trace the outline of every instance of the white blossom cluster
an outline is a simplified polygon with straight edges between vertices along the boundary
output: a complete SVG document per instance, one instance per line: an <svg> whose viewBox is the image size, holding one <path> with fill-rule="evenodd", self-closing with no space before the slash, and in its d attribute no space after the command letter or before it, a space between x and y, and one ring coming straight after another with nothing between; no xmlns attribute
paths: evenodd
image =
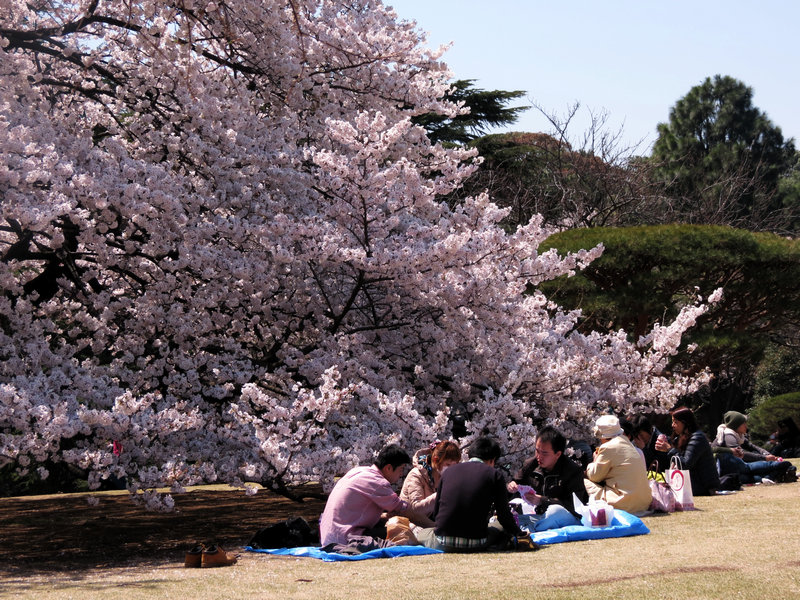
<svg viewBox="0 0 800 600"><path fill-rule="evenodd" d="M576 436L589 430L596 415L608 411L665 410L700 381L665 373L666 362L704 305L688 305L678 318L633 344L624 333L583 335L575 331L576 313L563 311L534 289L536 284L583 267L602 252L602 246L564 257L537 249L548 234L538 219L510 234L497 225L505 213L482 195L451 209L439 200L469 174L468 151L432 145L411 117L432 111L455 116L462 109L443 100L451 74L412 22L401 21L377 0L238 0L234 3L181 0L89 0L50 3L0 0L0 463L25 471L62 460L86 471L93 487L109 476L124 477L151 508L170 508L171 499L152 495L156 486L182 487L202 482L259 482L273 489L311 480L330 486L335 475L369 459L385 443L396 440L410 447L449 435L452 411L465 413L470 437L486 430L498 436L512 454L529 448L536 423L554 422Z"/></svg>

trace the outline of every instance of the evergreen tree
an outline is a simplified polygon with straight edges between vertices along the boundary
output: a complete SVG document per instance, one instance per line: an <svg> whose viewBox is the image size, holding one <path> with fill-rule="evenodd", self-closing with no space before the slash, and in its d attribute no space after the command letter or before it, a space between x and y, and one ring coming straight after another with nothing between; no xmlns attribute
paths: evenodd
<svg viewBox="0 0 800 600"><path fill-rule="evenodd" d="M520 113L526 110L528 106L507 107L508 103L525 95L524 91L485 90L474 87L474 80L458 80L453 83L450 91L445 95L444 99L455 104L461 104L470 111L454 116L449 116L437 113L427 113L412 119L415 123L425 128L432 143L463 145L487 133L493 127L512 124L516 121Z"/></svg>
<svg viewBox="0 0 800 600"><path fill-rule="evenodd" d="M659 173L666 186L669 210L676 220L699 223L726 224L760 230L781 230L791 223L778 193L778 180L792 165L794 146L792 140L785 140L780 130L752 102L753 89L732 77L716 75L691 89L670 111L669 121L658 125L659 136L653 148L653 158L659 165Z"/></svg>

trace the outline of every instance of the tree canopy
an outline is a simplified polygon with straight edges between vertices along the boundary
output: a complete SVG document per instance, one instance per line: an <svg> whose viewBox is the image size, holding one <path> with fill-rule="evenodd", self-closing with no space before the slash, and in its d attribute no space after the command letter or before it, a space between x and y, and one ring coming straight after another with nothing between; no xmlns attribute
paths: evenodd
<svg viewBox="0 0 800 600"><path fill-rule="evenodd" d="M596 228L565 231L549 237L542 246L557 248L561 252L602 243L603 255L575 277L564 277L540 284L547 295L567 308L581 308L581 329L611 331L622 328L635 337L646 333L653 325L673 318L684 305L699 295L705 298L721 287L724 297L698 320L698 326L684 337L684 351L676 356L675 363L681 368L695 371L708 367L717 374L733 371L754 369L770 341L786 333L792 335L800 318L800 243L772 234L756 233L719 226L673 225L621 228ZM697 345L689 353L685 348Z"/></svg>
<svg viewBox="0 0 800 600"><path fill-rule="evenodd" d="M688 305L671 327L659 327L641 344L633 344L622 333L575 332L577 314L561 310L541 293L523 294L526 288L582 267L600 254L599 247L559 256L537 250L547 234L537 218L509 235L498 225L505 214L482 195L466 198L454 209L439 201L468 175L471 151L434 144L412 117L435 112L454 119L460 108L446 99L449 73L436 54L421 46L422 33L375 0L242 0L232 3L151 0L77 1L52 3L0 2L0 198L0 465L47 476L47 465L58 461L86 471L93 488L105 477L126 476L130 490L170 485L176 490L202 481L257 482L275 489L312 479L331 486L335 475L367 459L385 442L401 440L411 447L449 434L452 410L466 415L467 441L486 429L496 434L511 453L527 449L540 422L562 423L570 434L587 433L596 414L639 406L663 410L699 381L662 374L683 333L706 308ZM169 501L144 495L157 506Z"/></svg>
<svg viewBox="0 0 800 600"><path fill-rule="evenodd" d="M678 100L670 112L668 122L658 124L658 137L653 147L652 158L657 162L660 175L666 186L667 203L665 209L674 214L674 221L729 225L756 230L786 231L796 220L795 207L785 206L778 189L778 181L794 163L794 145L792 140L785 140L780 129L771 122L766 114L752 104L752 88L731 77L717 75L706 79Z"/></svg>
<svg viewBox="0 0 800 600"><path fill-rule="evenodd" d="M433 143L456 144L461 145L466 144L487 133L493 127L512 124L517 120L519 113L527 110L527 106L508 107L510 102L524 96L524 91L485 90L475 87L474 80L455 80L444 98L462 108L456 116L433 112L414 117L413 122L424 127Z"/></svg>

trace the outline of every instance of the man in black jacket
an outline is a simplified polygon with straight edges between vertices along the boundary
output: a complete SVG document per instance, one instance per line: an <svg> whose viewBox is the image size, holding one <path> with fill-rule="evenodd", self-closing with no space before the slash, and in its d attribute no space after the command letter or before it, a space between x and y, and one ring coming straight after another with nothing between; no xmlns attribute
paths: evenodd
<svg viewBox="0 0 800 600"><path fill-rule="evenodd" d="M580 516L574 511L573 494L583 503L587 503L588 497L583 481L584 477L581 467L564 454L566 439L559 431L547 425L539 431L535 445L536 455L524 463L522 468L514 476L514 481L508 486L511 492L519 491L524 499L531 505L535 506L535 514L523 515L520 520L526 520L528 525L538 531L580 524ZM519 486L529 486L531 491Z"/></svg>

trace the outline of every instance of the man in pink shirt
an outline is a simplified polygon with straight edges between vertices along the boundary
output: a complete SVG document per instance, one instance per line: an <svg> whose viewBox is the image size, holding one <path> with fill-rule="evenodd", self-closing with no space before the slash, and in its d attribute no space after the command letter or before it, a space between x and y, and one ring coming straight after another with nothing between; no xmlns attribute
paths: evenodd
<svg viewBox="0 0 800 600"><path fill-rule="evenodd" d="M392 444L380 451L374 465L356 467L347 472L336 484L330 494L320 520L320 538L322 547L332 544L347 544L352 537L367 536L378 538L386 538L385 528L379 527L382 514L401 515L424 527L429 527L434 524L426 517L410 509L408 503L400 499L391 486L403 476L406 466L412 462L409 455L397 445Z"/></svg>

